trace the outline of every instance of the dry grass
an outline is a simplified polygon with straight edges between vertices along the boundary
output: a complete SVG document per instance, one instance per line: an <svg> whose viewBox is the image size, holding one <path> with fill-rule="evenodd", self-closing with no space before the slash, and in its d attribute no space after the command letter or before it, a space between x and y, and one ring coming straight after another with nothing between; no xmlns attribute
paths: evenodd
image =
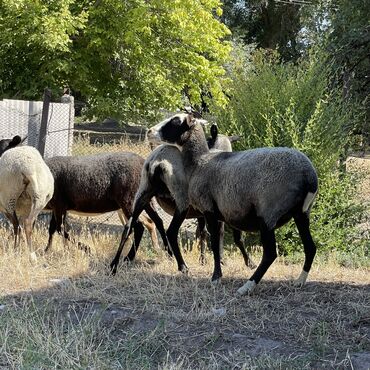
<svg viewBox="0 0 370 370"><path fill-rule="evenodd" d="M191 269L189 277L176 272L175 262L166 258L165 254L142 248L135 264L121 265L117 277L108 276L106 268L118 243L118 235L100 234L94 236L82 234L79 240L92 246L92 255L88 256L71 245L65 249L58 237L54 250L48 256L40 256L36 263L30 263L26 252L15 252L7 246L8 233L2 229L0 236L0 294L0 368L42 368L147 369L152 368L175 369L214 369L301 368L349 368L358 364L365 364L370 353L370 276L368 268L350 269L341 267L334 261L316 261L308 283L303 289L294 288L289 282L300 273L301 264L290 264L281 259L273 264L253 296L238 298L234 293L251 272L244 267L241 256L237 252L227 255L222 285L214 287L209 283L212 267L210 254L206 267L199 266L197 251L187 253L185 257ZM46 229L41 229L35 233L35 245L42 247L46 244ZM253 259L260 258L258 252Z"/></svg>
<svg viewBox="0 0 370 370"><path fill-rule="evenodd" d="M368 154L363 157L355 157L353 156L348 158L347 163L347 169L358 174L360 180L359 189L359 199L366 202L370 203L370 154Z"/></svg>
<svg viewBox="0 0 370 370"><path fill-rule="evenodd" d="M115 152L127 151L136 153L140 155L145 158L151 151L150 147L148 142L142 141L135 142L128 139L122 139L116 142L116 144L97 144L91 145L87 137L80 136L80 137L74 139L73 146L73 155L86 155L98 153Z"/></svg>

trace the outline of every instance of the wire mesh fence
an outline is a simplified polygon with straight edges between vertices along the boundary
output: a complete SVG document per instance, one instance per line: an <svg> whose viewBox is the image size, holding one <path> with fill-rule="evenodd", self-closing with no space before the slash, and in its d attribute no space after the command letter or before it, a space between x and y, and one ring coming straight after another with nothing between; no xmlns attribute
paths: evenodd
<svg viewBox="0 0 370 370"><path fill-rule="evenodd" d="M136 153L145 159L152 150L146 138L146 128L129 126L124 129L109 122L102 124L96 124L74 125L74 98L66 94L61 98L61 102L42 102L14 100L6 100L0 101L0 139L16 136L27 137L25 144L37 147L46 159L58 155L88 155L100 153L126 151ZM111 226L113 230L122 231L120 219L116 211L96 216L72 216L74 222L78 222L90 230L95 230L104 225L104 227ZM154 200L156 209L167 228L172 217L163 211ZM195 221L187 221L185 230L186 240L195 230Z"/></svg>

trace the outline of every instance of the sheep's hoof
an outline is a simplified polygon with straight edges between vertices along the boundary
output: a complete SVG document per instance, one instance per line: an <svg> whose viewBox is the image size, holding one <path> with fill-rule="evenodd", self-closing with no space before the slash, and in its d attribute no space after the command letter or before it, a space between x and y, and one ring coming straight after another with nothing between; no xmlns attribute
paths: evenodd
<svg viewBox="0 0 370 370"><path fill-rule="evenodd" d="M34 263L37 262L37 257L35 252L31 252L30 255L30 261Z"/></svg>
<svg viewBox="0 0 370 370"><path fill-rule="evenodd" d="M79 242L77 244L77 248L85 253L89 255L91 255L91 248L87 245L83 243Z"/></svg>
<svg viewBox="0 0 370 370"><path fill-rule="evenodd" d="M199 259L200 266L201 265L203 266L206 265L206 259L204 255L201 255Z"/></svg>
<svg viewBox="0 0 370 370"><path fill-rule="evenodd" d="M117 272L117 263L115 263L114 261L110 264L109 275L115 276Z"/></svg>
<svg viewBox="0 0 370 370"><path fill-rule="evenodd" d="M302 271L298 279L293 282L293 285L296 287L301 287L305 285L308 274L307 272L302 270Z"/></svg>
<svg viewBox="0 0 370 370"><path fill-rule="evenodd" d="M179 269L179 271L186 275L190 274L189 273L189 267L188 269L187 265L183 264L185 265L182 265Z"/></svg>
<svg viewBox="0 0 370 370"><path fill-rule="evenodd" d="M254 269L258 266L253 262L254 261L251 258L245 259L245 263L246 267L248 267L250 269Z"/></svg>
<svg viewBox="0 0 370 370"><path fill-rule="evenodd" d="M248 295L252 293L256 286L257 285L254 280L248 280L244 285L237 290L237 294L241 296L247 294L249 294Z"/></svg>
<svg viewBox="0 0 370 370"><path fill-rule="evenodd" d="M221 285L221 277L214 279L211 280L211 282L212 286L217 287L220 285Z"/></svg>

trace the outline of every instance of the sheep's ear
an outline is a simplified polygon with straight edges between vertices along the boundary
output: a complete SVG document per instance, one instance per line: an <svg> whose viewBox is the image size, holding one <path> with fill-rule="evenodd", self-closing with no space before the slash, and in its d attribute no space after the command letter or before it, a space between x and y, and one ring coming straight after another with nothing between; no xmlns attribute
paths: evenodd
<svg viewBox="0 0 370 370"><path fill-rule="evenodd" d="M218 133L218 129L217 124L212 124L211 128L210 129L210 133L213 140L215 140L217 137Z"/></svg>
<svg viewBox="0 0 370 370"><path fill-rule="evenodd" d="M9 143L8 147L11 148L15 147L21 143L22 141L21 137L18 135L14 136L13 138Z"/></svg>
<svg viewBox="0 0 370 370"><path fill-rule="evenodd" d="M200 113L192 110L192 112L187 114L186 120L189 128L193 126L195 123L199 123L203 126L204 126L208 125L208 121L207 121L203 119Z"/></svg>

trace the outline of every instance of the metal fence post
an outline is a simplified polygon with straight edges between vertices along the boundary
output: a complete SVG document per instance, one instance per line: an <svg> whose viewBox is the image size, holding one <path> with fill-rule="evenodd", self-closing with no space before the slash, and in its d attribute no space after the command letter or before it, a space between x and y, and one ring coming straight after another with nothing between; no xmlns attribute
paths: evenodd
<svg viewBox="0 0 370 370"><path fill-rule="evenodd" d="M48 120L49 112L49 108L51 100L51 90L47 87L44 91L43 105L42 112L41 122L39 136L38 145L38 149L43 157L44 157L45 151L46 139Z"/></svg>

